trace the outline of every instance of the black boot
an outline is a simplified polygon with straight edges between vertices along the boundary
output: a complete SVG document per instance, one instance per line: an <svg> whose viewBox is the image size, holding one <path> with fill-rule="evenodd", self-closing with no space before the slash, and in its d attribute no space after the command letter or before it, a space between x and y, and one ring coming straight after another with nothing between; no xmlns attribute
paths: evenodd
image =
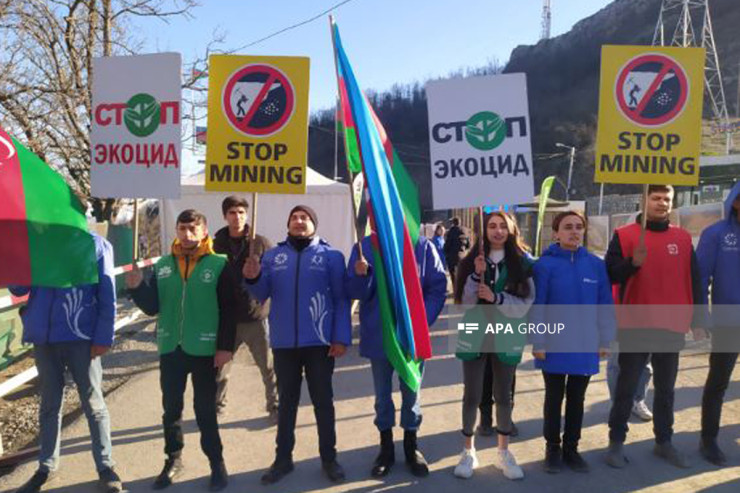
<svg viewBox="0 0 740 493"><path fill-rule="evenodd" d="M228 474L226 470L223 460L219 462L211 464L211 473L209 485L209 491L220 491L226 488L228 484Z"/></svg>
<svg viewBox="0 0 740 493"><path fill-rule="evenodd" d="M175 479L180 476L184 469L182 461L179 456L170 456L165 461L164 467L153 483L153 489L160 490L172 485Z"/></svg>
<svg viewBox="0 0 740 493"><path fill-rule="evenodd" d="M336 460L331 460L333 461L322 462L322 468L327 477L333 482L337 483L341 482L345 480L345 473L342 467Z"/></svg>
<svg viewBox="0 0 740 493"><path fill-rule="evenodd" d="M389 474L395 462L395 451L394 447L392 429L380 431L380 451L374 462L371 472L371 476L376 478L383 477Z"/></svg>
<svg viewBox="0 0 740 493"><path fill-rule="evenodd" d="M265 473L261 476L261 484L266 485L272 484L278 482L286 475L293 471L294 465L291 459L280 460L276 459Z"/></svg>
<svg viewBox="0 0 740 493"><path fill-rule="evenodd" d="M706 438L702 437L700 444L700 453L707 461L718 466L725 466L727 462L726 456L719 447L715 438Z"/></svg>
<svg viewBox="0 0 740 493"><path fill-rule="evenodd" d="M563 445L563 451L562 455L564 463L570 467L573 471L578 472L585 473L589 472L589 465L578 452L577 448L577 444L566 444Z"/></svg>
<svg viewBox="0 0 740 493"><path fill-rule="evenodd" d="M406 430L404 433L404 451L406 463L413 475L419 477L423 477L428 476L429 472L427 463L422 453L417 448L417 435L416 431L410 431Z"/></svg>
<svg viewBox="0 0 740 493"><path fill-rule="evenodd" d="M47 471L37 470L29 480L16 490L16 493L38 493L44 488L50 485L56 477L54 473Z"/></svg>
<svg viewBox="0 0 740 493"><path fill-rule="evenodd" d="M555 474L561 472L563 459L562 456L562 450L560 444L547 443L546 448L546 453L544 465L544 468L547 473Z"/></svg>

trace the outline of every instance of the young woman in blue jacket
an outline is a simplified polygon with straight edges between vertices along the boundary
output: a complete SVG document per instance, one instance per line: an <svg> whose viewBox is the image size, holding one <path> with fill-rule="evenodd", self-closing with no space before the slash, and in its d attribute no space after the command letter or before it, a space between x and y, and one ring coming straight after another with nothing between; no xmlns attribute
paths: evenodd
<svg viewBox="0 0 740 493"><path fill-rule="evenodd" d="M587 226L586 218L574 210L559 213L553 220L553 231L557 243L550 246L535 264L534 273L536 297L530 315L530 324L548 324L552 328L562 323L560 332L544 333L530 333L536 367L542 370L545 383L545 399L543 433L547 442L544 469L549 473L558 473L562 468L563 462L575 471L588 472L589 466L576 450L581 434L585 394L591 377L599 372L599 358L607 357L616 329L610 283L604 261L589 252L582 245ZM564 396L566 401L564 431L561 449L561 410Z"/></svg>

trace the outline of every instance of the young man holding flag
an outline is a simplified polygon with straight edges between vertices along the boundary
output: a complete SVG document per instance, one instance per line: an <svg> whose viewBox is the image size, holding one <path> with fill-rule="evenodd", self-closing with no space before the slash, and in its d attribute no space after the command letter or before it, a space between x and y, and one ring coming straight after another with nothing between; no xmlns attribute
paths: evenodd
<svg viewBox="0 0 740 493"><path fill-rule="evenodd" d="M103 396L102 383L103 370L100 357L109 351L113 341L116 301L112 245L105 239L93 233L97 261L99 283L63 288L10 286L10 291L16 296L29 295L28 304L20 310L23 321L23 342L34 344L34 358L39 372L41 401L39 413L40 437L39 467L35 474L16 493L33 493L44 490L55 474L59 463L61 436L60 431L65 382L65 371L69 371L76 385L82 408L88 420L93 455L103 491L113 493L123 491L121 481L113 468L110 416Z"/></svg>
<svg viewBox="0 0 740 493"><path fill-rule="evenodd" d="M353 248L348 267L348 292L350 297L360 301L360 356L370 359L375 393L375 424L380 433L380 452L375 461L371 473L372 477L383 477L389 473L395 461L392 429L395 424L395 411L392 395L392 379L395 367L384 351L382 320L377 291L377 282L374 271L376 269L370 235L362 240L363 257L359 257L357 247ZM433 243L420 235L415 248L415 253L428 324L432 325L444 306L447 284L444 267ZM401 426L404 430L404 450L406 462L414 475L420 477L428 475L428 467L423 456L417 447L417 432L422 420L418 390L414 390L399 372L399 381L402 397ZM419 365L419 373L423 374L423 360Z"/></svg>

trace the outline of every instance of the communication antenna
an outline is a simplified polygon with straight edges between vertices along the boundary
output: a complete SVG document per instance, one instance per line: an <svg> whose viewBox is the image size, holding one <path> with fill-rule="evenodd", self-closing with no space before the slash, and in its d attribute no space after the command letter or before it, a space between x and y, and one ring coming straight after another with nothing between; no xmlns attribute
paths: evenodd
<svg viewBox="0 0 740 493"><path fill-rule="evenodd" d="M541 40L549 39L551 35L551 4L550 0L543 0L543 5L541 25Z"/></svg>
<svg viewBox="0 0 740 493"><path fill-rule="evenodd" d="M653 45L686 47L695 46L703 47L706 51L705 70L705 85L706 95L709 99L714 119L724 131L726 138L726 153L729 154L732 146L732 137L731 128L721 74L720 65L713 32L709 6L709 0L663 0L657 24L654 32ZM698 40L694 27L694 19L702 20L700 37ZM670 32L672 27L672 33L670 39L665 35Z"/></svg>

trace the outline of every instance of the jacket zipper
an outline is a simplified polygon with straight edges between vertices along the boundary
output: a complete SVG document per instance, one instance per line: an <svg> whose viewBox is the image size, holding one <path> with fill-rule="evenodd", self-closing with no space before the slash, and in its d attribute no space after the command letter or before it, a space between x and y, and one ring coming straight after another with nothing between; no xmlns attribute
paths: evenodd
<svg viewBox="0 0 740 493"><path fill-rule="evenodd" d="M181 300L180 322L178 346L182 347L183 337L184 315L185 301L187 285L188 278L189 264L189 256L185 255L185 270L183 278L183 286Z"/></svg>
<svg viewBox="0 0 740 493"><path fill-rule="evenodd" d="M300 264L302 253L302 251L299 251L298 254L296 273L295 295L294 300L295 300L294 307L294 323L295 343L294 347L298 349L298 337L299 333L298 328L298 302L299 290L300 268Z"/></svg>

